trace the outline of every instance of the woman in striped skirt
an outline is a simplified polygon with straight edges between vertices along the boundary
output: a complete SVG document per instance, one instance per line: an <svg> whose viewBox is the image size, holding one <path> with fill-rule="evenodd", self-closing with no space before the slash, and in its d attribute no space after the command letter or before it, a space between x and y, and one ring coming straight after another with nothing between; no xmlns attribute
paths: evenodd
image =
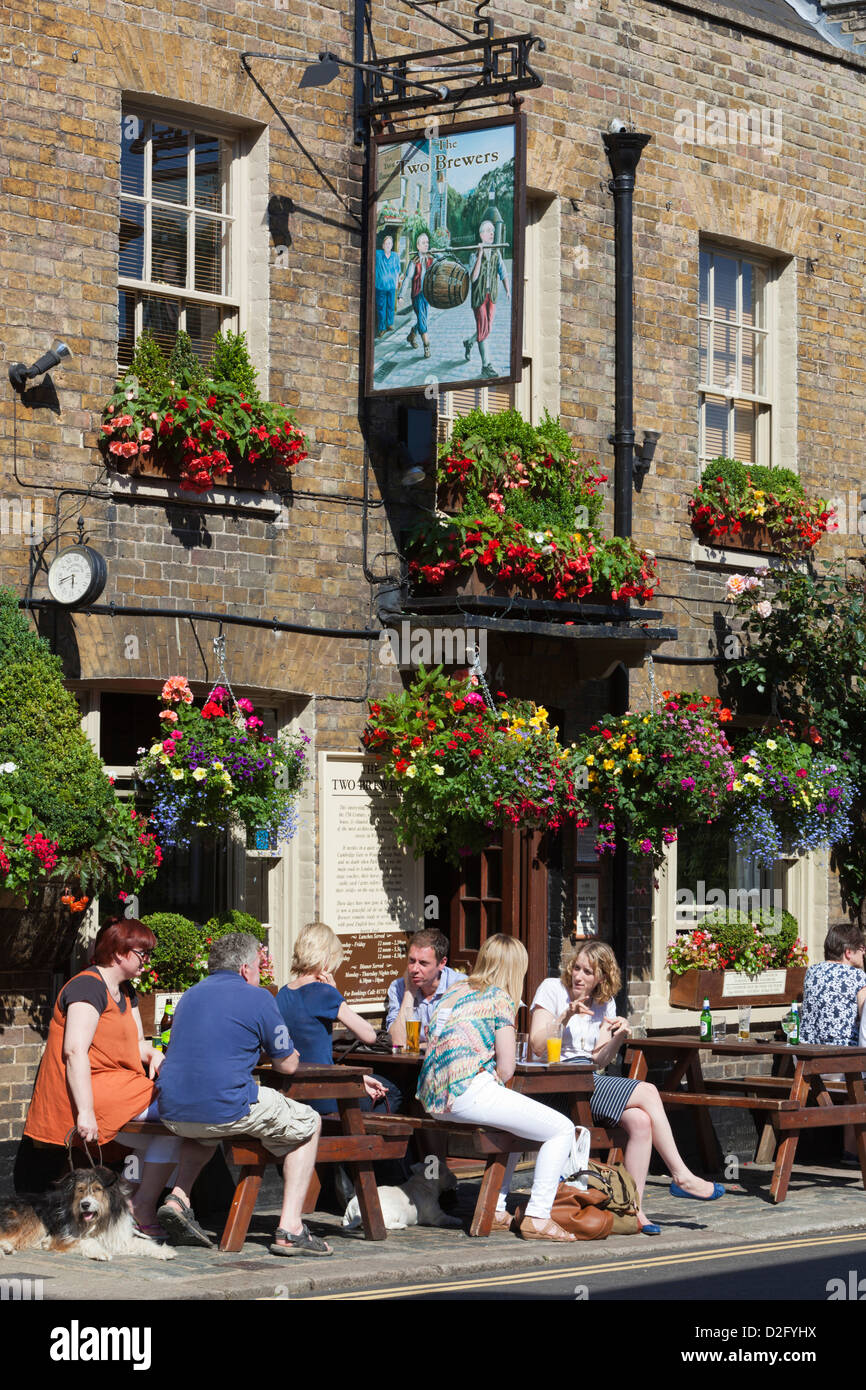
<svg viewBox="0 0 866 1390"><path fill-rule="evenodd" d="M723 1186L699 1178L688 1169L680 1155L656 1087L646 1082L602 1074L602 1070L614 1057L630 1035L626 1019L617 1016L613 999L621 987L621 974L611 948L600 941L586 941L563 958L560 977L543 980L532 1001L530 1041L533 1052L545 1056L548 1037L562 1035L562 1061L593 1061L598 1068L590 1105L595 1122L620 1126L628 1135L624 1158L642 1199L652 1148L656 1149L671 1174L671 1195L709 1201L724 1195ZM648 1221L642 1208L637 1215L642 1231L655 1235L660 1229Z"/></svg>

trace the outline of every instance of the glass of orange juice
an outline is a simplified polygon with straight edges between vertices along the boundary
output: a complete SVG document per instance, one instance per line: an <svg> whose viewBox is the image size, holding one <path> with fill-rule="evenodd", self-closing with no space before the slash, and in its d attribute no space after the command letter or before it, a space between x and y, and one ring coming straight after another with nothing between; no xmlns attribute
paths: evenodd
<svg viewBox="0 0 866 1390"><path fill-rule="evenodd" d="M562 1038L560 1032L547 1038L546 1042L547 1052L547 1060L548 1064L559 1063L561 1059Z"/></svg>

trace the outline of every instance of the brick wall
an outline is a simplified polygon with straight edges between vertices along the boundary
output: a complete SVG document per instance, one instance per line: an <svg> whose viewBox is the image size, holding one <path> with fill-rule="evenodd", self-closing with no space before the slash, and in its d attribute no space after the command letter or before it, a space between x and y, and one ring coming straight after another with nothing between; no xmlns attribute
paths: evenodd
<svg viewBox="0 0 866 1390"><path fill-rule="evenodd" d="M18 1140L22 1131L33 1083L47 1032L54 995L54 978L50 972L0 972L0 1194L11 1192L11 1177Z"/></svg>

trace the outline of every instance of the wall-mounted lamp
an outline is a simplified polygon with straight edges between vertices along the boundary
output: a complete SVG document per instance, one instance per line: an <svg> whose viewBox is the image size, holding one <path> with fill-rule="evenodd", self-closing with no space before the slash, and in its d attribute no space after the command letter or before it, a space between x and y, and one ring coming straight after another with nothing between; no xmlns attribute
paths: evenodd
<svg viewBox="0 0 866 1390"><path fill-rule="evenodd" d="M15 391L22 394L28 381L47 372L52 368L58 366L64 358L72 358L71 350L65 342L58 342L55 348L47 352L28 368L24 363L18 362L10 364L8 371L9 379Z"/></svg>
<svg viewBox="0 0 866 1390"><path fill-rule="evenodd" d="M640 446L635 445L635 455L633 467L635 488L639 493L642 489L643 481L651 466L658 441L660 437L660 431L650 430L644 432L643 441Z"/></svg>

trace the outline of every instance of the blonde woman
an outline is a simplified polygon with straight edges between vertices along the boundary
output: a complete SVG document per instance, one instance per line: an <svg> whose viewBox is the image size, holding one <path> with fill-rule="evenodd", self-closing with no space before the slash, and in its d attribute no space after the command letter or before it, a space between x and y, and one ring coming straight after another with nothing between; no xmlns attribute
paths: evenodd
<svg viewBox="0 0 866 1390"><path fill-rule="evenodd" d="M370 1044L376 1041L376 1030L370 1023L350 1008L336 986L333 973L343 961L343 949L339 939L330 927L320 921L305 925L295 944L289 982L277 994L276 1003L285 1021L302 1063L333 1064L332 1029L336 1020L364 1043ZM397 1089L381 1079L364 1076L369 1100L361 1103L363 1109L374 1109L389 1096L392 1110L398 1108L402 1097ZM333 1113L337 1107L333 1100L310 1102L322 1114Z"/></svg>
<svg viewBox="0 0 866 1390"><path fill-rule="evenodd" d="M611 948L601 941L586 941L563 957L560 977L542 981L531 1005L530 1045L535 1054L545 1054L547 1037L562 1035L562 1061L593 1061L598 1068L590 1105L594 1122L621 1126L629 1135L623 1158L642 1198L653 1145L672 1176L671 1195L709 1201L724 1195L724 1186L697 1177L687 1168L678 1150L656 1086L628 1078L602 1075L601 1071L613 1058L630 1035L626 1019L617 1016L613 1000L621 986L621 973ZM649 1236L660 1233L659 1226L649 1222L642 1209L637 1213L641 1231Z"/></svg>
<svg viewBox="0 0 866 1390"><path fill-rule="evenodd" d="M515 1017L528 964L526 949L516 938L498 934L483 941L472 976L451 988L444 996L431 1020L426 1057L421 1071L417 1095L427 1112L469 1124L492 1125L518 1136L540 1142L530 1200L517 1232L524 1238L565 1242L576 1239L551 1219L550 1212L560 1178L574 1138L574 1127L568 1118L524 1095L505 1089L515 1070ZM517 1160L516 1154L509 1157L492 1229L507 1230L513 1224L506 1208L506 1199Z"/></svg>

